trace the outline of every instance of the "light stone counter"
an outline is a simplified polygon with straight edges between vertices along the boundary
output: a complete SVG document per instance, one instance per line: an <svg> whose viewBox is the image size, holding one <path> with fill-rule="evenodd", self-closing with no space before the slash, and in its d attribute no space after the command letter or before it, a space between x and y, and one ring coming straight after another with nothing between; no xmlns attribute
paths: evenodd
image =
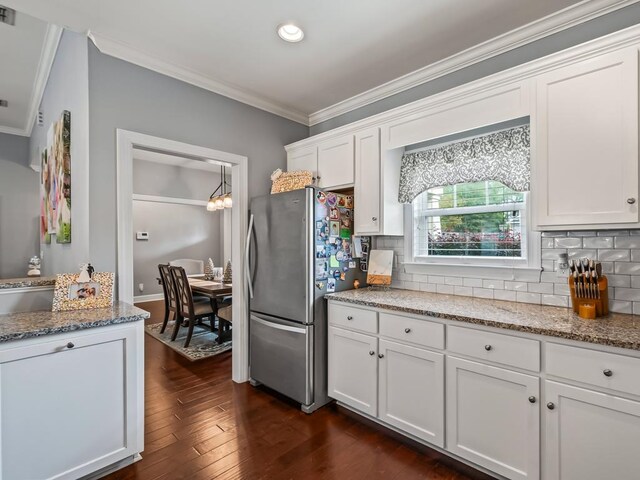
<svg viewBox="0 0 640 480"><path fill-rule="evenodd" d="M381 290L364 288L325 295L328 300L337 301L434 317L481 325L598 344L630 349L640 350L640 316L612 313L607 316L593 320L582 319L570 309L537 305L413 291L398 289Z"/></svg>

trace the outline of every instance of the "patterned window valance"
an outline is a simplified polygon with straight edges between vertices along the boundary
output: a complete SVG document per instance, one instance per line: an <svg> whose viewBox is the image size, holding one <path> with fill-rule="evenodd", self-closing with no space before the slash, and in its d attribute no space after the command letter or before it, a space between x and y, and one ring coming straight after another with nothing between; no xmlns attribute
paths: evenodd
<svg viewBox="0 0 640 480"><path fill-rule="evenodd" d="M528 191L530 187L530 126L526 125L481 136L470 139L403 155L400 176L399 199L400 203L410 203L421 193L430 188L434 187L491 180L498 181L516 191Z"/></svg>

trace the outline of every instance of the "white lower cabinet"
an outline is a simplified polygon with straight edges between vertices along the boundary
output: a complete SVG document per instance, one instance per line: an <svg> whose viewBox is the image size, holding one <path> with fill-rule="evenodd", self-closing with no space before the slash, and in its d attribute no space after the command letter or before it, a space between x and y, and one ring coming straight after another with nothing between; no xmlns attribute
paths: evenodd
<svg viewBox="0 0 640 480"><path fill-rule="evenodd" d="M462 327L459 322L401 314L330 301L329 316L329 396L394 428L505 478L536 480L635 480L640 478L640 397L637 393L639 356L590 344L565 344L539 336L511 335L503 331ZM583 384L588 388L572 386L563 381ZM545 386L541 392L541 375Z"/></svg>
<svg viewBox="0 0 640 480"><path fill-rule="evenodd" d="M379 410L378 417L385 422L440 447L444 447L444 355L419 348L379 339Z"/></svg>
<svg viewBox="0 0 640 480"><path fill-rule="evenodd" d="M447 357L447 447L449 451L508 478L517 479L539 479L540 440L539 412L539 378L533 376L453 357Z"/></svg>
<svg viewBox="0 0 640 480"><path fill-rule="evenodd" d="M81 333L57 335L36 342L24 340L4 345L0 352L0 480L77 479L142 451L142 373L139 369L142 352L140 325L101 327L101 332L93 334Z"/></svg>
<svg viewBox="0 0 640 480"><path fill-rule="evenodd" d="M545 410L546 434L545 480L599 480L603 479L636 480L640 475L640 403L613 395L598 392L551 381L545 381L545 399L547 403Z"/></svg>
<svg viewBox="0 0 640 480"><path fill-rule="evenodd" d="M330 326L328 333L328 388L329 396L369 415L376 416L377 412L377 337L354 332Z"/></svg>

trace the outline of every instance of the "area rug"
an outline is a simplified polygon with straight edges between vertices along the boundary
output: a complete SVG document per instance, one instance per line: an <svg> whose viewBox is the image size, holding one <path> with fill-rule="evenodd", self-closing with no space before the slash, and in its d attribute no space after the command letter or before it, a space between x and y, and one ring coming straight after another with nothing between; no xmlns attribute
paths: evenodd
<svg viewBox="0 0 640 480"><path fill-rule="evenodd" d="M174 326L174 322L170 320L164 333L160 333L163 323L151 324L145 326L146 333L165 344L170 348L191 361L195 361L202 360L222 353L232 349L232 340L217 344L217 333L211 331L209 326L204 324L195 326L192 338L189 346L184 349L184 344L188 331L187 327L181 327L175 341L170 341Z"/></svg>

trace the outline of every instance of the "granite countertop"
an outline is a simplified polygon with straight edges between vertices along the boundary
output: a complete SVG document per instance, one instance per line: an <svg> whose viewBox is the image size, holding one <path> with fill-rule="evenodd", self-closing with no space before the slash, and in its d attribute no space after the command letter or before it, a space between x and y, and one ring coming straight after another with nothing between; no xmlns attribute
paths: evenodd
<svg viewBox="0 0 640 480"><path fill-rule="evenodd" d="M640 350L640 316L612 313L605 317L590 320L582 319L570 309L565 308L476 298L396 289L382 290L371 290L366 288L329 294L325 297L331 300L453 320L463 322L524 332L629 349Z"/></svg>
<svg viewBox="0 0 640 480"><path fill-rule="evenodd" d="M4 342L92 328L138 321L149 318L150 314L143 310L122 302L116 302L112 307L95 309L79 310L60 312L40 311L5 314L0 315L0 342Z"/></svg>
<svg viewBox="0 0 640 480"><path fill-rule="evenodd" d="M22 288L29 287L50 286L54 286L56 281L56 277L54 276L52 277L28 277L20 278L4 279L0 279L0 289L5 289Z"/></svg>

